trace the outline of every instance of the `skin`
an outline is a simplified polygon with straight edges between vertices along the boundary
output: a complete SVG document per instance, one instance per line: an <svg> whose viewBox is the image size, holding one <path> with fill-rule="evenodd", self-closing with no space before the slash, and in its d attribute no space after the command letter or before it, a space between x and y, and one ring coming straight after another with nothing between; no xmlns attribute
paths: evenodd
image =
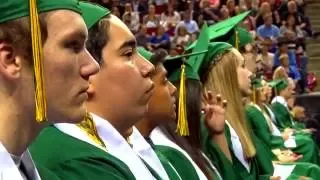
<svg viewBox="0 0 320 180"><path fill-rule="evenodd" d="M63 10L49 11L46 17L48 37L43 46L44 75L46 91L47 115L48 122L40 124L35 121L34 81L33 74L33 67L30 66L30 60L25 59L13 45L3 41L0 42L0 80L1 84L0 91L1 104L0 141L6 148L9 153L19 156L25 151L27 147L35 138L43 127L52 123L65 122L74 123L79 122L84 118L86 111L85 101L89 98L86 92L89 85L88 80L90 76L98 72L99 67L85 48L85 42L87 38L87 29L80 15L71 11Z"/></svg>
<svg viewBox="0 0 320 180"><path fill-rule="evenodd" d="M252 76L252 72L248 70L245 66L245 60L241 54L240 53L240 52L234 49L232 49L232 50L236 56L238 60L238 65L237 70L238 80L241 92L246 96L246 97L252 93L251 86L251 81L250 77Z"/></svg>
<svg viewBox="0 0 320 180"><path fill-rule="evenodd" d="M101 71L90 79L90 87L88 91L90 97L87 103L89 111L107 120L122 134L139 120L140 120L146 115L148 108L148 103L153 93L154 85L150 78L151 73L154 71L154 66L137 53L137 48L136 41L134 36L128 28L120 19L112 15L109 20L110 24L109 31L109 40L105 47L102 50L102 58L104 62L101 67Z"/></svg>
<svg viewBox="0 0 320 180"><path fill-rule="evenodd" d="M167 72L162 63L156 66L156 70L152 78L153 83L154 82L155 86L154 93L151 98L148 105L149 107L146 117L141 121L137 122L137 127L144 137L148 137L153 129L159 125L168 123L174 121L176 118L176 104L175 106L176 99L175 95L177 91L176 87L170 82L168 80L166 76Z"/></svg>

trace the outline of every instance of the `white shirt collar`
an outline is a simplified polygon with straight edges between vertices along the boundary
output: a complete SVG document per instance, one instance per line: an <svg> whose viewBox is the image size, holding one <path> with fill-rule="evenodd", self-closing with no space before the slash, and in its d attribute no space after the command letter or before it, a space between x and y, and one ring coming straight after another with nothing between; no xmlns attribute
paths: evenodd
<svg viewBox="0 0 320 180"><path fill-rule="evenodd" d="M142 161L139 157L133 150L125 139L111 124L111 123L104 119L92 113L91 114L96 125L96 126L99 136L103 141L106 145L109 153L118 158L126 164L137 179L140 179L153 180L154 178L150 172Z"/></svg>
<svg viewBox="0 0 320 180"><path fill-rule="evenodd" d="M188 154L187 152L183 150L183 149L173 142L167 137L166 136L161 130L161 129L157 127L152 132L150 136L151 139L154 144L159 145L167 146L175 149L179 151L191 162L197 173L200 180L207 180L206 176L205 175L197 165Z"/></svg>
<svg viewBox="0 0 320 180"><path fill-rule="evenodd" d="M140 159L135 153L120 133L112 126L110 122L92 113L90 113L96 126L97 132L99 136L102 140L106 146L106 149L102 147L90 139L85 132L80 129L79 127L74 124L62 123L58 123L54 125L61 131L80 140L81 140L101 149L110 154L116 157L128 166L131 172L132 172L136 179L140 179L153 180L154 178L147 168Z"/></svg>
<svg viewBox="0 0 320 180"><path fill-rule="evenodd" d="M288 108L288 106L286 100L281 96L277 96L273 98L272 103L276 103L277 102L283 105L287 108Z"/></svg>
<svg viewBox="0 0 320 180"><path fill-rule="evenodd" d="M234 153L237 158L246 169L249 173L250 171L250 166L248 161L246 160L243 149L240 139L236 132L228 121L227 120L225 121L228 126L230 130L231 139L232 143L232 148Z"/></svg>
<svg viewBox="0 0 320 180"><path fill-rule="evenodd" d="M165 180L169 180L169 178L167 174L158 157L150 145L144 138L136 127L133 127L133 131L130 137L131 142L133 146L133 150L152 168Z"/></svg>
<svg viewBox="0 0 320 180"><path fill-rule="evenodd" d="M0 143L0 179L3 180L13 180L11 179L18 180L23 180L23 178L20 173L18 168L4 146L3 146L1 142ZM41 179L36 168L34 163L28 150L22 154L22 156L21 160L24 164L28 174L32 179L33 180L41 180Z"/></svg>

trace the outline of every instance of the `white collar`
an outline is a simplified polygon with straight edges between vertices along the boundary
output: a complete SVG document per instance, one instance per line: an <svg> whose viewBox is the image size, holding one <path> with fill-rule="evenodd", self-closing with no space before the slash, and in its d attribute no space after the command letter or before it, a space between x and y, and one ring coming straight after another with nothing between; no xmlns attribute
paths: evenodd
<svg viewBox="0 0 320 180"><path fill-rule="evenodd" d="M230 130L231 139L232 143L232 148L234 153L237 158L246 169L249 173L250 171L250 166L248 161L246 160L243 149L240 139L236 132L233 128L229 123L227 120L225 121L228 126Z"/></svg>
<svg viewBox="0 0 320 180"><path fill-rule="evenodd" d="M169 178L167 174L158 157L150 145L144 138L136 127L133 127L133 131L130 137L131 142L133 146L133 150L140 156L140 158L144 159L145 162L158 173L163 180L169 180Z"/></svg>
<svg viewBox="0 0 320 180"><path fill-rule="evenodd" d="M277 102L283 105L287 108L288 108L288 106L286 100L281 96L277 96L273 98L272 103L272 104Z"/></svg>
<svg viewBox="0 0 320 180"><path fill-rule="evenodd" d="M136 178L136 179L140 179L153 180L154 178L150 172L142 161L139 157L133 150L125 139L111 124L111 123L104 119L92 113L91 114L96 125L96 126L99 136L106 145L109 153L118 158L126 164Z"/></svg>
<svg viewBox="0 0 320 180"><path fill-rule="evenodd" d="M159 127L156 127L151 133L150 137L153 143L157 145L161 145L170 147L175 149L182 153L192 164L196 171L200 180L207 180L206 176L205 175L197 165L188 154L187 152L183 150L183 149L173 142L163 133Z"/></svg>
<svg viewBox="0 0 320 180"><path fill-rule="evenodd" d="M133 151L129 145L126 141L116 129L106 120L92 113L90 113L92 116L99 136L102 140L106 146L106 149L102 147L89 138L87 134L74 124L62 123L58 123L53 126L57 127L61 131L75 138L97 147L114 156L120 160L128 166L131 172L132 172L136 179L154 179L152 175L146 167L141 160Z"/></svg>
<svg viewBox="0 0 320 180"><path fill-rule="evenodd" d="M3 180L13 180L11 179L18 180L23 180L23 178L20 173L18 168L4 146L3 146L1 142L0 143L0 179ZM33 180L41 180L41 179L33 161L30 154L28 150L22 154L21 162L22 161L23 162L25 167L28 174Z"/></svg>

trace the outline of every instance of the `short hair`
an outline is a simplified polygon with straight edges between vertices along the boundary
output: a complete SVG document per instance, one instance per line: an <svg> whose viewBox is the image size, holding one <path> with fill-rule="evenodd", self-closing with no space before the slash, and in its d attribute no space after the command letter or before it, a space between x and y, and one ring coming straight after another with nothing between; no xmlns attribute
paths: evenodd
<svg viewBox="0 0 320 180"><path fill-rule="evenodd" d="M166 57L167 57L168 54L167 51L161 48L159 49L157 49L153 54L150 60L150 63L151 61L154 66L155 66L164 62Z"/></svg>
<svg viewBox="0 0 320 180"><path fill-rule="evenodd" d="M103 18L91 28L89 29L88 34L88 39L86 43L86 46L89 52L98 63L100 66L104 64L104 62L102 58L102 51L109 41L110 17L111 16L106 16L108 17Z"/></svg>
<svg viewBox="0 0 320 180"><path fill-rule="evenodd" d="M31 66L33 64L32 57L31 31L30 26L29 16L26 17L24 17L10 21L5 22L0 24L0 40L5 42L11 44L18 53L20 55L26 59L27 59ZM44 44L47 39L48 36L47 25L45 18L47 14L48 13L41 13L39 16L39 22L41 33L42 43Z"/></svg>

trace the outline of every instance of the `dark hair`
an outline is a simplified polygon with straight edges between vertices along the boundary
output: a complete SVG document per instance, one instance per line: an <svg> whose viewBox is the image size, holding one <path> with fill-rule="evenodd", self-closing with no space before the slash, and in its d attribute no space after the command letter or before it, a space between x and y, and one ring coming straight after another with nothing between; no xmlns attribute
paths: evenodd
<svg viewBox="0 0 320 180"><path fill-rule="evenodd" d="M186 79L186 84L187 116L189 131L189 136L183 137L179 136L175 131L176 125L172 123L164 125L160 127L163 132L172 140L175 142L189 154L202 171L206 175L208 179L214 179L208 170L210 166L203 156L201 149L200 126L201 120L200 122L201 114L201 83L197 80ZM178 87L179 87L179 83L173 83ZM177 98L179 95L177 92Z"/></svg>
<svg viewBox="0 0 320 180"><path fill-rule="evenodd" d="M109 19L110 21L110 16L108 16L102 19L92 27L89 29L88 34L88 39L86 43L86 46L89 52L98 63L99 65L103 65L104 63L103 59L102 58L102 50L107 44L109 40L109 32L110 24Z"/></svg>
<svg viewBox="0 0 320 180"><path fill-rule="evenodd" d="M156 50L153 54L150 60L154 66L159 65L157 64L163 63L168 54L167 51L161 48L160 48Z"/></svg>
<svg viewBox="0 0 320 180"><path fill-rule="evenodd" d="M17 52L25 58L27 59L31 66L32 62L32 54L31 33L29 19L29 15L28 17L25 17L10 21L0 24L0 40L12 44ZM41 33L42 43L44 44L47 39L48 35L47 27L47 23L45 20L47 13L41 13L39 17L39 21Z"/></svg>

